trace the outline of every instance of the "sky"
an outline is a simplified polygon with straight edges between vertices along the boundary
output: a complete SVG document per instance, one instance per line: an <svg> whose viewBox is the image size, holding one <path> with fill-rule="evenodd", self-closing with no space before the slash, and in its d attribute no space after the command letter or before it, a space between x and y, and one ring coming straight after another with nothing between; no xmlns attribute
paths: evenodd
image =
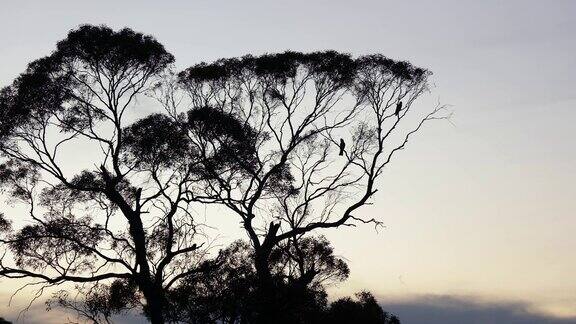
<svg viewBox="0 0 576 324"><path fill-rule="evenodd" d="M487 0L391 1L341 0L243 1L24 1L0 0L0 86L8 85L34 59L49 54L68 31L84 23L105 24L115 28L127 27L155 36L176 58L176 66L181 69L199 62L240 55L291 50L308 51L330 49L357 54L379 53L433 70L433 90L422 100L422 104L446 103L454 113L452 121L433 124L422 131L387 169L373 205L363 211L378 218L386 225L377 232L370 226L327 232L337 253L348 260L352 273L348 281L330 289L334 297L365 289L371 290L387 310L397 313L405 324L468 323L576 323L576 212L576 151L574 146L576 114L576 1ZM0 315L14 320L25 299L6 306L12 285L0 282ZM55 314L46 314L41 303L19 321L23 323L60 323Z"/></svg>

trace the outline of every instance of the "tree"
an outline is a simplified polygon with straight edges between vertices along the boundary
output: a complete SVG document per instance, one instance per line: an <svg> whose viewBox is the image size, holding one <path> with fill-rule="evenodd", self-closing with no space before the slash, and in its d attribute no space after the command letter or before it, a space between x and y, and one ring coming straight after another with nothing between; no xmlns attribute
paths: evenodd
<svg viewBox="0 0 576 324"><path fill-rule="evenodd" d="M175 322L196 323L252 323L256 321L262 300L258 290L257 274L253 262L254 249L248 242L236 241L220 252L220 261L215 271L199 273L188 276L170 295L172 314L171 320ZM348 277L349 269L343 260L335 256L329 242L323 237L308 237L303 239L300 247L284 246L275 248L271 260L273 266L272 275L276 284L276 295L282 299L282 312L275 314L274 323L312 324L322 322L326 316L327 304L326 284L341 282Z"/></svg>
<svg viewBox="0 0 576 324"><path fill-rule="evenodd" d="M281 299L277 297L278 287L274 280L272 254L275 248L288 241L299 242L306 233L362 223L381 224L377 219L361 216L360 208L367 204L377 191L377 181L396 153L404 148L410 138L428 121L444 118L441 114L442 107L436 107L419 118L413 126L408 126L413 105L417 98L428 89L429 71L401 61L395 61L380 55L370 55L357 58L333 51L307 53L289 52L225 59L195 65L178 74L176 83L168 83L160 88L158 97L177 122L181 102L179 92L184 90L192 107L209 107L239 121L253 140L244 149L245 156L236 157L236 168L213 171L206 165L211 179L205 183L202 202L221 204L238 216L254 250L254 260L262 302L259 323L270 323L281 310ZM203 148L219 148L228 144L198 136L190 136L190 141Z"/></svg>
<svg viewBox="0 0 576 324"><path fill-rule="evenodd" d="M325 323L343 324L354 323L379 324L400 324L399 319L395 316L383 311L372 294L368 292L361 292L356 294L356 301L349 297L345 297L332 302L329 308L324 319Z"/></svg>
<svg viewBox="0 0 576 324"><path fill-rule="evenodd" d="M147 93L170 67L174 59L155 38L126 29L115 31L107 27L86 25L71 31L50 55L30 63L26 71L0 93L0 182L12 199L28 206L28 217L16 220L14 216L0 216L0 243L5 249L0 264L0 276L8 278L28 278L40 285L39 294L46 287L72 282L84 286L91 294L93 301L112 296L119 287L137 287L119 290L135 294L143 299L145 313L153 323L164 323L166 292L189 273L202 270L197 267L201 244L196 242L202 226L194 220L190 207L191 201L183 197L187 186L203 174L190 152L183 149L187 144L180 125L160 114L153 114L128 126L130 111L141 108L137 100ZM91 160L83 171L73 171L78 165L69 166L74 150L89 146ZM121 309L128 304L119 303L112 308ZM67 296L60 296L64 305Z"/></svg>

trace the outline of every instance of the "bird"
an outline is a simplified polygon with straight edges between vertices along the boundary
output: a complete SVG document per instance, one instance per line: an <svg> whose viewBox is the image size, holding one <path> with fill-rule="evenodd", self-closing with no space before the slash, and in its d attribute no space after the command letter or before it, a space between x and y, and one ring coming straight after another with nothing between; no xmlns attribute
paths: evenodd
<svg viewBox="0 0 576 324"><path fill-rule="evenodd" d="M396 106L395 115L398 116L399 116L399 114L402 108L402 104L403 105L401 101L399 101Z"/></svg>
<svg viewBox="0 0 576 324"><path fill-rule="evenodd" d="M343 156L344 155L345 143L343 139L340 139L340 143L339 147L340 149L339 156Z"/></svg>

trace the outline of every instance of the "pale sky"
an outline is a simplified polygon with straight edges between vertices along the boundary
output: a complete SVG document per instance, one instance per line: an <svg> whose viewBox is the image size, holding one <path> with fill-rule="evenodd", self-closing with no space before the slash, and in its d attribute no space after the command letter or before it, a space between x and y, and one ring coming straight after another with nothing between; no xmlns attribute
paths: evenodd
<svg viewBox="0 0 576 324"><path fill-rule="evenodd" d="M335 296L369 288L380 298L385 309L398 313L405 324L435 323L533 323L576 323L576 151L573 141L576 137L576 1L488 1L363 1L304 1L24 1L0 0L0 86L8 85L33 59L49 54L70 29L84 23L109 25L114 28L126 27L155 36L175 56L178 69L217 58L288 50L310 51L329 48L354 54L381 53L395 59L404 59L433 71L434 89L421 103L431 105L438 101L450 105L455 114L451 123L439 122L424 129L396 159L381 182L374 206L364 209L365 213L376 216L387 226L377 233L369 226L327 232L338 253L347 259L353 273L349 281L332 290ZM9 285L0 285L0 316L12 317L23 304L6 307ZM49 323L41 305L21 323ZM424 317L438 311L438 322ZM470 309L467 314L453 309Z"/></svg>

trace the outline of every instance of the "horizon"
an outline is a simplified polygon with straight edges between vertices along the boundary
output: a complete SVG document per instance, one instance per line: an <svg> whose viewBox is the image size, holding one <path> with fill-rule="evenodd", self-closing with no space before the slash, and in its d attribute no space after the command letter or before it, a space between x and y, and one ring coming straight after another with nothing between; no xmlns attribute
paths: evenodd
<svg viewBox="0 0 576 324"><path fill-rule="evenodd" d="M288 50L307 52L332 49L357 56L378 53L432 70L433 88L417 105L430 108L438 102L449 105L454 114L449 122L437 122L424 128L394 160L380 181L373 205L363 207L362 212L383 222L384 227L375 231L371 225L322 232L330 239L337 254L347 261L352 272L349 280L329 289L332 298L366 290L372 291L385 310L396 314L406 324L433 323L576 323L576 259L573 251L576 246L576 199L576 151L573 147L576 95L576 40L571 36L576 27L576 1L557 1L552 4L536 1L449 1L404 3L377 1L295 1L276 3L261 1L220 3L176 1L164 6L157 1L134 1L81 4L67 0L56 5L38 1L8 2L0 13L1 34L4 43L0 50L0 88L9 85L32 60L48 55L70 30L84 24L106 25L116 30L123 27L154 36L175 58L178 71L197 63L247 54L273 53ZM30 290L21 293L10 307L7 300L19 285L0 278L0 316L13 321L32 297ZM57 323L58 312L46 312L40 300L19 323ZM242 234L235 222L221 221L224 234L217 244L223 245ZM137 323L129 320L118 319L118 323Z"/></svg>

